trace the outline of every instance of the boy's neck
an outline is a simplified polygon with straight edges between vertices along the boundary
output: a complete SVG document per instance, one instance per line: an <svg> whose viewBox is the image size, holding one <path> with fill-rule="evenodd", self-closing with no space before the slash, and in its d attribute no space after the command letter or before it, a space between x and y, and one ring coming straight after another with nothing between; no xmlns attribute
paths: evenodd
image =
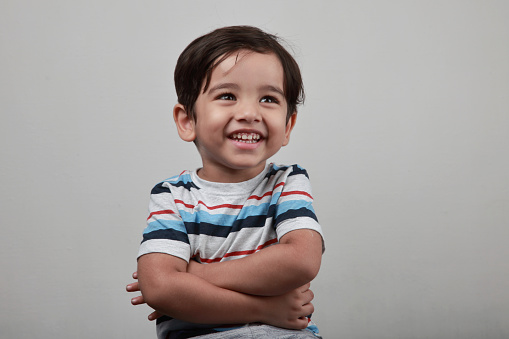
<svg viewBox="0 0 509 339"><path fill-rule="evenodd" d="M197 171L198 178L211 182L226 183L234 183L243 182L252 179L262 172L266 168L266 163L262 163L257 166L252 168L244 169L234 169L225 167L223 168L216 168L212 169L204 166Z"/></svg>

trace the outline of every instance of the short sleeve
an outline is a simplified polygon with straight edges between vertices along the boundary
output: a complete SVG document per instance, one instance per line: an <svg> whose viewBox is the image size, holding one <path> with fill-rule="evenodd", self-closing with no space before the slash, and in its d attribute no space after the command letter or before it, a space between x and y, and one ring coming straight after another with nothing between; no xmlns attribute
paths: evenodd
<svg viewBox="0 0 509 339"><path fill-rule="evenodd" d="M149 215L147 219L147 225L143 233L143 239L138 252L138 258L144 254L153 253L164 253L178 257L188 262L190 258L190 248L188 235L183 221L180 215L172 194L170 189L171 185L166 182L162 182L154 187L151 192L149 207Z"/></svg>
<svg viewBox="0 0 509 339"><path fill-rule="evenodd" d="M313 198L309 178L306 170L296 165L290 167L276 206L275 221L275 226L278 240L288 232L299 229L310 229L318 232L323 237L322 229L319 223L313 207Z"/></svg>

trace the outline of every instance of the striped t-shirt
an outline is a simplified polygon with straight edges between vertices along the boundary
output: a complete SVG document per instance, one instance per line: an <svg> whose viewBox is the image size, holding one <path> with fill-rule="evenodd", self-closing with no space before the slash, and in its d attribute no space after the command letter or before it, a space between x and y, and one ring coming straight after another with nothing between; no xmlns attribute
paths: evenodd
<svg viewBox="0 0 509 339"><path fill-rule="evenodd" d="M185 171L158 184L152 189L149 207L149 214L138 256L150 253L166 253L188 261L193 259L203 263L212 263L242 258L278 242L283 235L296 229L311 229L323 234L312 206L313 199L307 171L297 165L289 166L278 166L270 163L264 171L252 179L239 183L219 183L206 181L199 178L195 171ZM158 336L164 338L169 331L195 329L200 333L212 333L226 328L211 329L209 325L200 325L187 323L168 317L163 317L158 320L157 328ZM309 329L317 332L316 326L310 321Z"/></svg>

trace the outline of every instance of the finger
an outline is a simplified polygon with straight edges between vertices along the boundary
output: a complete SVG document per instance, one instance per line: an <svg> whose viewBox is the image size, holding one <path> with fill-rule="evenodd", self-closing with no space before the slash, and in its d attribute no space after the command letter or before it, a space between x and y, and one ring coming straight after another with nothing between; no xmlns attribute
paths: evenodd
<svg viewBox="0 0 509 339"><path fill-rule="evenodd" d="M129 292L135 292L140 290L139 285L139 283L137 282L129 284L126 286L126 290Z"/></svg>
<svg viewBox="0 0 509 339"><path fill-rule="evenodd" d="M138 279L138 275L136 270L132 275L133 279Z"/></svg>
<svg viewBox="0 0 509 339"><path fill-rule="evenodd" d="M308 283L304 285L299 288L300 291L303 292L307 292L305 291L309 290L310 286L310 283Z"/></svg>
<svg viewBox="0 0 509 339"><path fill-rule="evenodd" d="M159 311L155 311L153 312L148 316L148 320L151 321L155 320L162 316L163 316L163 314L158 312Z"/></svg>
<svg viewBox="0 0 509 339"><path fill-rule="evenodd" d="M312 301L314 298L314 292L310 289L305 293L309 293L309 295L311 298Z"/></svg>
<svg viewBox="0 0 509 339"><path fill-rule="evenodd" d="M135 297L131 299L131 303L134 305L138 305L146 303L145 302L142 295Z"/></svg>
<svg viewBox="0 0 509 339"><path fill-rule="evenodd" d="M305 329L308 325L308 318L304 316L302 317L300 317L294 320L291 327L297 329Z"/></svg>
<svg viewBox="0 0 509 339"><path fill-rule="evenodd" d="M308 304L302 306L302 310L305 314L306 319L308 319L307 316L314 313L314 305L312 303L308 303Z"/></svg>
<svg viewBox="0 0 509 339"><path fill-rule="evenodd" d="M310 303L314 298L314 293L310 290L308 290L302 294L302 305L305 305Z"/></svg>

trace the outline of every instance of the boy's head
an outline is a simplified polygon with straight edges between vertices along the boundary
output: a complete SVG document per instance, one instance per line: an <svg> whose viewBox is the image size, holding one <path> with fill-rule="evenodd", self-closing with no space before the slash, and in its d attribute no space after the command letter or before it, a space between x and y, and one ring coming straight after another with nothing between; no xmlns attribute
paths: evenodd
<svg viewBox="0 0 509 339"><path fill-rule="evenodd" d="M237 51L246 50L264 54L273 53L281 63L283 70L283 88L287 106L287 121L297 110L297 105L303 103L304 97L302 79L298 65L294 59L280 43L278 38L255 27L245 26L233 26L218 29L196 39L183 51L177 62L174 75L175 85L179 103L183 105L187 113L192 119L196 119L194 106L201 91L205 92L210 82L210 78L215 67Z"/></svg>

